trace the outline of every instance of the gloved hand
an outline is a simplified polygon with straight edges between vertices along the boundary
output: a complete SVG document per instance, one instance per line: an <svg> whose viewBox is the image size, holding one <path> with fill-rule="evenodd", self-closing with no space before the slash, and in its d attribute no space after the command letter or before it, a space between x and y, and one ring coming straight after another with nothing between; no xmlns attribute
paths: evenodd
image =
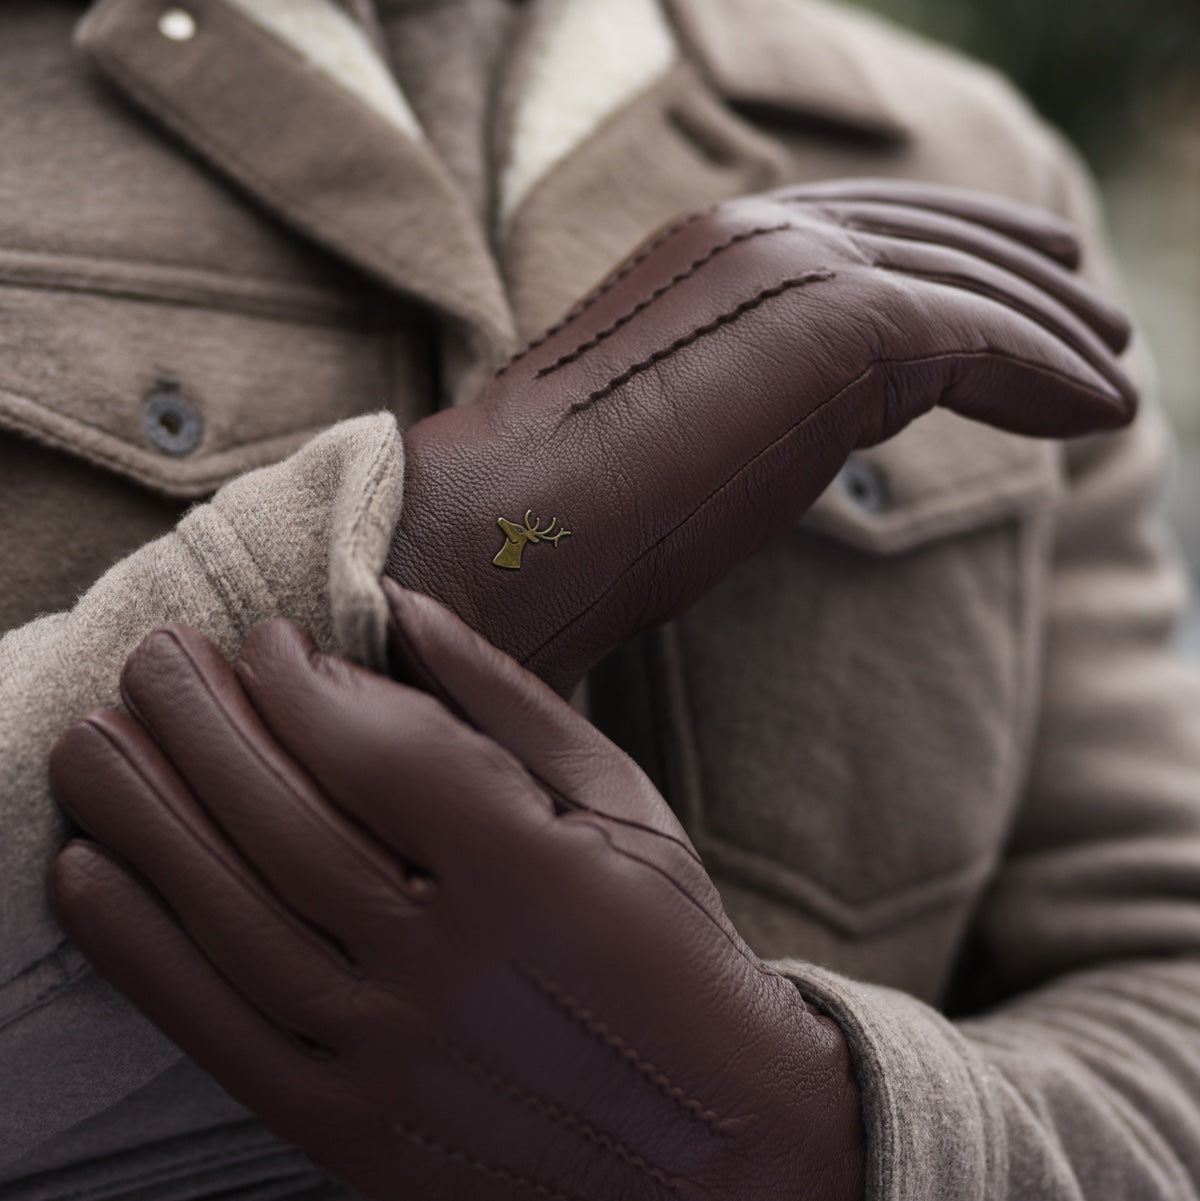
<svg viewBox="0 0 1200 1201"><path fill-rule="evenodd" d="M646 244L571 313L495 376L477 404L434 414L408 430L405 504L386 570L393 579L442 601L484 635L561 691L625 639L682 611L755 550L788 528L826 487L854 448L878 443L936 404L1018 433L1062 437L1113 427L1132 417L1136 395L1115 359L1129 336L1127 323L1073 273L1079 247L1060 219L997 198L914 183L852 180L734 200L681 222Z"/></svg>
<svg viewBox="0 0 1200 1201"><path fill-rule="evenodd" d="M152 634L129 660L122 691L133 718L101 711L72 728L53 751L54 793L95 840L70 842L53 867L52 898L62 926L105 975L224 1087L317 1163L375 1201L587 1201L604 1197L629 1201L855 1201L862 1193L863 1146L858 1096L838 1027L809 1009L793 985L756 958L731 927L698 857L667 806L636 766L549 689L431 600L391 587L399 668L431 684L442 700L317 651L300 627L277 619L252 631L234 671L198 633L176 626Z"/></svg>

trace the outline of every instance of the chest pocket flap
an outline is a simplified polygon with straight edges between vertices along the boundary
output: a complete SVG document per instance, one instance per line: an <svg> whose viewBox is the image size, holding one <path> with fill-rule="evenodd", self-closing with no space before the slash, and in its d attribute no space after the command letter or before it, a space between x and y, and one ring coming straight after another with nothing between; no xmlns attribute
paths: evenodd
<svg viewBox="0 0 1200 1201"><path fill-rule="evenodd" d="M1036 691L1035 652L1050 513L1061 485L1057 447L1004 434L941 411L922 419L889 443L858 454L797 527L736 571L657 639L646 656L655 744L646 754L661 767L662 783L716 877L850 938L865 937L966 897L981 884L1001 845L1016 799ZM638 753L639 733L628 731L628 745Z"/></svg>
<svg viewBox="0 0 1200 1201"><path fill-rule="evenodd" d="M230 277L216 271L5 249L0 250L0 426L98 465L166 496L188 499L205 495L235 475L283 457L331 422L387 405L389 385L385 336L379 316L322 289L289 282Z"/></svg>
<svg viewBox="0 0 1200 1201"><path fill-rule="evenodd" d="M1058 491L1058 451L1054 444L1015 437L937 408L888 443L856 453L801 521L801 527L836 539L861 550L887 554L903 552L930 541L1010 518L1030 509L1044 508Z"/></svg>

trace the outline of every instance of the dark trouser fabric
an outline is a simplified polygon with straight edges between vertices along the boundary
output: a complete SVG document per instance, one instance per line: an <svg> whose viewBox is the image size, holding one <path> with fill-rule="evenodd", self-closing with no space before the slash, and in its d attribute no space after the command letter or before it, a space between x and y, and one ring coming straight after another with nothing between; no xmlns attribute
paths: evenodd
<svg viewBox="0 0 1200 1201"><path fill-rule="evenodd" d="M276 1140L259 1122L188 1061L183 1061L114 1107L50 1139L16 1161L0 1166L0 1196L6 1201L260 1201L355 1201L356 1195L314 1168L302 1153Z"/></svg>

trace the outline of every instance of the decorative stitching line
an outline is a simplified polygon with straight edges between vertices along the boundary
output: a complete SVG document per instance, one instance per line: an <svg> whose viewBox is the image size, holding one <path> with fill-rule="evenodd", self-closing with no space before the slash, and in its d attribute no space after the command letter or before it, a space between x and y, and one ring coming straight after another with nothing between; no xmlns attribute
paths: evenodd
<svg viewBox="0 0 1200 1201"><path fill-rule="evenodd" d="M443 1050L455 1063L484 1084L517 1100L542 1115L567 1127L585 1139L614 1154L672 1191L676 1191L676 1181L667 1172L624 1144L617 1138L577 1115L571 1113L558 1104L525 1089L485 1066L460 1047L446 1041L441 1044Z"/></svg>
<svg viewBox="0 0 1200 1201"><path fill-rule="evenodd" d="M762 291L710 322L697 328L627 369L580 401L573 402L568 409L568 414L574 414L585 410L613 393L638 375L672 356L688 346L730 324L767 302L787 292L809 284L834 279L836 273L827 269L819 269L797 277L790 278Z"/></svg>
<svg viewBox="0 0 1200 1201"><path fill-rule="evenodd" d="M582 315L667 241L700 218L711 212L711 208L690 215L665 228L636 254L580 300L560 319L516 353L496 371L495 376L499 377Z"/></svg>
<svg viewBox="0 0 1200 1201"><path fill-rule="evenodd" d="M737 245L765 235L793 228L788 222L771 226L759 227L734 235L712 247L707 253L693 261L689 266L661 285L616 320L571 351L563 354L559 359L536 372L535 378L540 379L573 362L611 336L675 287L684 282L722 253Z"/></svg>
<svg viewBox="0 0 1200 1201"><path fill-rule="evenodd" d="M487 1163L465 1152L434 1139L400 1122L394 1122L393 1127L398 1134L424 1151L435 1153L453 1161L465 1164L481 1173L530 1190L553 1201L583 1201L578 1196L563 1193L534 1179L504 1167Z"/></svg>
<svg viewBox="0 0 1200 1201"><path fill-rule="evenodd" d="M663 1072L579 1001L528 960L513 960L513 966L574 1021L613 1050L661 1093L691 1117L721 1137L726 1134L718 1115L677 1085Z"/></svg>

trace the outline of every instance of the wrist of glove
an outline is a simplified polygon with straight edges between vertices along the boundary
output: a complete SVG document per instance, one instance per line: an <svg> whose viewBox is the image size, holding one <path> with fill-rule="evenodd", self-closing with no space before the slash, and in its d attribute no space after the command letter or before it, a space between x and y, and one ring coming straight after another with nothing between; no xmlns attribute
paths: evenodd
<svg viewBox="0 0 1200 1201"><path fill-rule="evenodd" d="M476 404L436 414L408 430L405 503L386 571L394 580L433 596L556 688L566 691L591 665L635 633L677 614L768 540L785 531L826 487L852 450L887 438L936 404L1017 433L1061 438L1113 427L1132 417L1136 398L1116 359L1129 335L1127 322L1074 274L1079 249L1068 227L1055 217L993 197L918 184L853 180L733 200L682 221L647 243L590 296L497 374Z"/></svg>
<svg viewBox="0 0 1200 1201"><path fill-rule="evenodd" d="M51 895L64 928L107 977L231 1093L320 1165L375 1201L540 1198L857 1201L862 1191L863 1146L857 1089L838 1028L809 1010L792 984L755 958L730 925L698 857L668 808L634 764L539 681L431 600L390 586L398 668L433 691L416 690L317 651L299 626L276 620L252 632L233 670L203 637L180 626L154 633L131 657L122 684L131 717L101 711L72 728L53 752L54 792L94 840L69 843L54 867Z"/></svg>

